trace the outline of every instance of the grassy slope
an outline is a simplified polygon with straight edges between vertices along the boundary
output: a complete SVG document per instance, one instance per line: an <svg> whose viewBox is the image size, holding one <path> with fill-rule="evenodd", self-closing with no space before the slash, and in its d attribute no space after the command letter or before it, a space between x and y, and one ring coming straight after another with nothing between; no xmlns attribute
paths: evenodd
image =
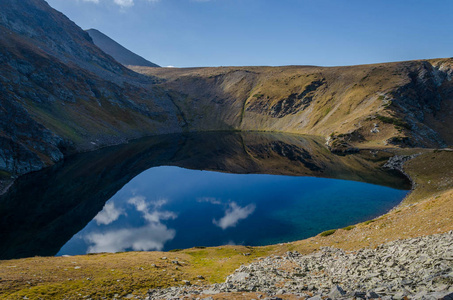
<svg viewBox="0 0 453 300"><path fill-rule="evenodd" d="M449 109L453 104L451 75L453 67L453 59L438 59L426 61L414 61L344 67L314 67L308 66L191 68L181 69L132 67L135 71L160 78L162 86L174 93L173 98L185 115L190 130L232 129L278 131L327 136L333 133L347 134L353 133L350 143L364 147L385 147L387 139L396 138L396 143L408 136L413 144L438 147L442 138L448 144L452 143L448 127L453 124ZM379 125L379 132L371 133L375 123ZM404 127L406 122L413 127L409 129ZM435 129L441 139L431 130ZM378 115L386 117L378 120Z"/></svg>
<svg viewBox="0 0 453 300"><path fill-rule="evenodd" d="M22 299L24 295L34 300L41 297L56 299L76 299L88 295L94 298L111 297L115 295L140 294L146 293L148 288L178 285L182 284L181 280L189 280L193 283L213 283L223 281L227 275L239 266L261 256L293 250L308 253L316 250L323 246L333 246L351 250L363 247L372 247L385 242L398 239L437 233L453 230L453 190L452 186L453 170L453 151L424 151L424 153L406 164L405 169L415 182L415 190L405 199L401 205L387 214L374 220L337 230L334 234L324 237L320 235L303 241L263 247L226 246L199 249L195 248L173 252L140 252L63 257L39 257L16 260L0 261L0 295L6 299ZM172 264L173 260L181 261L180 265ZM255 296L241 296L244 300ZM252 254L244 257L243 252ZM206 279L198 279L198 275L202 276Z"/></svg>

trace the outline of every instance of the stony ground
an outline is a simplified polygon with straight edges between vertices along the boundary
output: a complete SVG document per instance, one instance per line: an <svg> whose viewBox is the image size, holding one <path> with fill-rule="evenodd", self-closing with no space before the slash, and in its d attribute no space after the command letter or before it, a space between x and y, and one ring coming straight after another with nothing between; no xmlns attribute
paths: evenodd
<svg viewBox="0 0 453 300"><path fill-rule="evenodd" d="M302 255L297 252L289 252L281 256L271 256L259 259L248 265L241 266L232 275L228 276L224 283L207 286L191 286L188 281L185 286L156 290L150 290L148 299L205 299L219 294L234 293L260 292L257 298L286 298L292 296L296 296L302 299L372 299L376 298L391 299L453 299L453 230L447 233L391 242L380 246L375 249L362 249L352 252L326 247L310 255Z"/></svg>

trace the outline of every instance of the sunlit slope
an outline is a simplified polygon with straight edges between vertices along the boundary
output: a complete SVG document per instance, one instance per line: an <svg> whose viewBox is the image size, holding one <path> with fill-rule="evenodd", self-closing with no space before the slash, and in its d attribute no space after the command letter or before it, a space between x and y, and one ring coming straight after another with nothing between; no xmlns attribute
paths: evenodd
<svg viewBox="0 0 453 300"><path fill-rule="evenodd" d="M442 147L453 143L453 138L449 129L453 124L451 112L453 101L453 59L438 59L342 67L316 67L308 66L189 68L185 69L169 68L156 69L139 67L133 67L135 71L160 78L160 85L168 89L185 116L186 127L191 130L227 129L279 131L327 136L332 136L330 144L335 148L342 148L344 144L381 147L387 145Z"/></svg>

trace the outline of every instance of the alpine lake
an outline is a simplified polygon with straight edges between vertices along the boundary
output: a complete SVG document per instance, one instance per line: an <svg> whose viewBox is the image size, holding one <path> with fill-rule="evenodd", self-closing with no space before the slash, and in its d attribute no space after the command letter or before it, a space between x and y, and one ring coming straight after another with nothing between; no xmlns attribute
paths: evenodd
<svg viewBox="0 0 453 300"><path fill-rule="evenodd" d="M7 259L36 256L71 255L104 252L167 250L204 246L235 244L255 246L289 242L310 237L329 229L340 228L380 216L399 204L412 187L409 180L398 172L386 170L382 166L391 156L389 152L364 150L354 154L342 155L332 154L325 146L322 138L287 134L243 132L209 132L166 135L140 139L124 145L105 148L97 151L74 155L49 168L20 177L8 191L0 197L0 229L2 240L0 247L0 259Z"/></svg>

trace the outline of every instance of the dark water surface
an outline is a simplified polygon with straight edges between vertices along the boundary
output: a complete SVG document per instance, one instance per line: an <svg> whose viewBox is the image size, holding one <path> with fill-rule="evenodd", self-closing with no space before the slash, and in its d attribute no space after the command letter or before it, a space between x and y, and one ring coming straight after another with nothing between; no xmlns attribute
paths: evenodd
<svg viewBox="0 0 453 300"><path fill-rule="evenodd" d="M139 250L158 250L230 244L261 245L299 240L328 229L343 227L381 215L399 203L408 192L409 182L399 174L388 172L380 167L389 157L388 152L366 152L344 156L333 155L324 147L321 139L293 135L254 133L206 133L198 134L170 135L145 139L126 145L74 156L59 165L20 178L6 194L0 198L0 231L2 238L0 253L2 259L42 255L56 255Z"/></svg>

